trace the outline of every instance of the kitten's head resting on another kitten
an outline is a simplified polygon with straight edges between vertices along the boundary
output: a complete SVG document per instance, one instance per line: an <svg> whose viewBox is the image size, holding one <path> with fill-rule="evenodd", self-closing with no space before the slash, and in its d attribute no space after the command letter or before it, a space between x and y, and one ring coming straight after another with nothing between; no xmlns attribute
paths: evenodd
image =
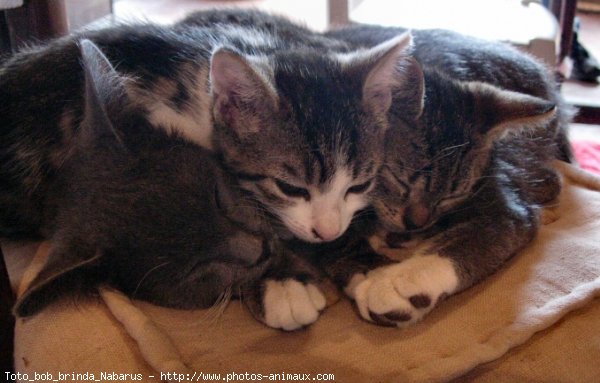
<svg viewBox="0 0 600 383"><path fill-rule="evenodd" d="M228 169L239 177L241 186L249 192L297 238L314 243L334 240L344 233L356 212L366 207L369 201L367 194L373 188L374 180L382 161L385 132L388 127L387 115L394 95L411 82L412 74L403 67L408 63L407 52L411 44L411 34L404 34L371 48L348 53L329 53L309 49L281 52L266 56L247 56L228 48L218 48L212 55L210 77L213 105L215 146Z"/></svg>
<svg viewBox="0 0 600 383"><path fill-rule="evenodd" d="M391 108L392 120L386 138L386 159L379 176L376 189L373 193L373 204L382 223L387 230L400 232L424 230L434 224L439 218L457 207L476 192L474 187L484 174L488 165L494 142L513 132L528 128L543 127L555 117L555 106L550 102L527 95L503 90L483 83L454 81L434 71L422 72L416 63L412 74L418 74L418 89L413 100L395 100Z"/></svg>

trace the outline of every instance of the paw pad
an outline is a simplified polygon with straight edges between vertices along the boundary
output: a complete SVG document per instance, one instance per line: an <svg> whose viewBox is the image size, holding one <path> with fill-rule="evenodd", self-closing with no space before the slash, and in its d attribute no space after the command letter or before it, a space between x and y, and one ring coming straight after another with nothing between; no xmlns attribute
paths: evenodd
<svg viewBox="0 0 600 383"><path fill-rule="evenodd" d="M263 301L264 313L264 320L267 325L274 328L278 328L289 331L298 329L304 326L311 324L317 320L321 310L325 309L326 299L322 292L314 285L310 283L305 284L293 279L289 279L281 281L271 280L266 281Z"/></svg>
<svg viewBox="0 0 600 383"><path fill-rule="evenodd" d="M365 319L380 325L402 327L415 323L428 313L443 296L455 292L458 285L458 277L451 260L435 255L428 256L416 256L399 263L381 267L371 271L367 275L361 274L353 277L346 290L350 296L354 299L361 316Z"/></svg>
<svg viewBox="0 0 600 383"><path fill-rule="evenodd" d="M416 308L420 309L427 308L431 305L431 299L428 295L424 294L417 294L419 295L414 295L409 298L410 303Z"/></svg>

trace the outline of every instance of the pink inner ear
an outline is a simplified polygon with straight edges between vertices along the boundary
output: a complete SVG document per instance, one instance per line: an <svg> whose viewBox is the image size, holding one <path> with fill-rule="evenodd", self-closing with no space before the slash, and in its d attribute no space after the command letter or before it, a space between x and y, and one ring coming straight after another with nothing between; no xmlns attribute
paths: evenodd
<svg viewBox="0 0 600 383"><path fill-rule="evenodd" d="M369 89L365 89L364 99L363 101L378 113L386 113L391 106L392 101L391 92L391 87L388 85L378 84L378 86L373 87Z"/></svg>
<svg viewBox="0 0 600 383"><path fill-rule="evenodd" d="M223 96L227 97L231 94L239 93L241 89L248 85L247 67L241 62L242 58L233 53L229 52L218 51L213 56L211 63L210 74L211 86L214 94L218 96Z"/></svg>
<svg viewBox="0 0 600 383"><path fill-rule="evenodd" d="M406 80L399 67L402 62L406 59L406 51L410 47L411 39L410 34L384 43L374 48L370 54L381 54L381 50L386 50L376 61L367 76L363 88L363 102L377 113L387 113L392 103L392 89L400 85Z"/></svg>
<svg viewBox="0 0 600 383"><path fill-rule="evenodd" d="M260 77L246 59L236 53L223 50L219 50L212 56L210 74L214 105L213 112L216 118L227 125L241 135L258 131L258 125L254 111L259 109L259 106L265 102L265 95L262 94L265 88Z"/></svg>
<svg viewBox="0 0 600 383"><path fill-rule="evenodd" d="M225 95L217 97L215 97L215 100L213 112L216 118L220 119L224 123L229 125L234 124L240 119L241 115L239 108L235 107L234 102L232 99Z"/></svg>

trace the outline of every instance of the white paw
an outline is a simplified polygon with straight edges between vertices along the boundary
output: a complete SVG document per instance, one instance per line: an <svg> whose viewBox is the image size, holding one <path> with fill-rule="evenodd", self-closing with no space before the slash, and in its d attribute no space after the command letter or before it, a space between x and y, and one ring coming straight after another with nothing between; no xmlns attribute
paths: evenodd
<svg viewBox="0 0 600 383"><path fill-rule="evenodd" d="M383 325L403 327L417 322L435 306L442 294L452 294L458 288L458 276L450 259L435 255L426 255L424 256L415 256L400 263L384 266L370 271L367 275L361 274L355 274L346 288L346 293L354 299L361 315L365 319Z"/></svg>
<svg viewBox="0 0 600 383"><path fill-rule="evenodd" d="M284 281L271 280L267 280L265 284L265 291L263 303L265 322L268 326L275 328L280 328L287 331L294 330L310 324L316 321L321 310L325 309L326 301L324 294L314 285L309 283L305 284L293 279L282 280Z"/></svg>

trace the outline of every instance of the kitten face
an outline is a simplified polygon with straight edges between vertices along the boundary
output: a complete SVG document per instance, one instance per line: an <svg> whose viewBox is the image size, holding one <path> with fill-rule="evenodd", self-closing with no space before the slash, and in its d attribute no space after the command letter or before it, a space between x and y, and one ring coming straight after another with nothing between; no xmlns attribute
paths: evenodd
<svg viewBox="0 0 600 383"><path fill-rule="evenodd" d="M373 203L378 215L388 230L399 231L425 229L433 224L445 213L457 206L471 195L473 186L479 178L483 161L486 157L476 148L481 144L476 137L469 137L463 126L456 126L450 121L441 121L427 124L418 123L413 126L398 130L404 132L390 138L386 144L386 161L380 172L376 190L374 194ZM444 131L448 135L427 134Z"/></svg>
<svg viewBox="0 0 600 383"><path fill-rule="evenodd" d="M426 79L425 103L421 115L412 121L402 120L404 105L391 106L399 118L386 136L386 158L379 175L376 189L374 193L373 204L384 226L391 231L423 230L431 226L445 214L455 209L477 191L474 187L481 178L489 162L494 142L511 130L541 126L548 123L554 116L554 107L551 103L526 95L505 91L480 83L459 83L434 73L427 72Z"/></svg>
<svg viewBox="0 0 600 383"><path fill-rule="evenodd" d="M355 213L368 204L367 194L374 186L374 178L383 159L383 139L387 124L386 117L395 77L402 77L397 68L407 43L406 39L348 58L309 51L281 53L267 58L248 58L226 50L217 52L213 57L211 79L213 85L216 143L227 167L240 178L242 187L264 206L267 214L271 215L291 234L307 242L331 241L342 235L349 225Z"/></svg>

